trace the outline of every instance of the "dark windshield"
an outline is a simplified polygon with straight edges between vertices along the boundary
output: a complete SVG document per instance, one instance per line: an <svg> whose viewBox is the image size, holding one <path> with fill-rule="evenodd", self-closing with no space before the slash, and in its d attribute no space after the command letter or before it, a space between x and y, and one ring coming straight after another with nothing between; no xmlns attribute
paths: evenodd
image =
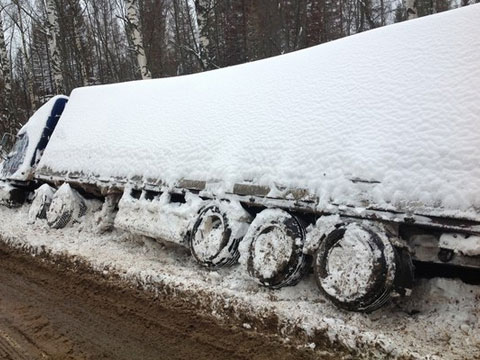
<svg viewBox="0 0 480 360"><path fill-rule="evenodd" d="M24 133L18 136L17 140L8 156L3 165L1 177L7 177L14 174L19 168L24 161L29 140L27 135L28 134Z"/></svg>

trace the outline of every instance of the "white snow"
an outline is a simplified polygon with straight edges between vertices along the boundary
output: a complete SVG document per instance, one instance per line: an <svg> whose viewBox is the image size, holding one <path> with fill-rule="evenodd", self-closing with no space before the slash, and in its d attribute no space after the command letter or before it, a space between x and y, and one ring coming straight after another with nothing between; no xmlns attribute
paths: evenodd
<svg viewBox="0 0 480 360"><path fill-rule="evenodd" d="M11 200L9 199L11 198L10 193L13 188L10 183L2 181L0 181L0 203L6 203Z"/></svg>
<svg viewBox="0 0 480 360"><path fill-rule="evenodd" d="M34 223L37 217L46 217L46 213L51 203L55 193L55 189L47 184L44 184L37 189L36 189L33 196L34 198L30 207L28 223Z"/></svg>
<svg viewBox="0 0 480 360"><path fill-rule="evenodd" d="M268 279L274 277L288 262L293 251L293 242L297 239L292 239L284 233L281 227L274 225L280 223L285 219L290 216L287 212L279 209L266 209L256 215L239 247L241 255L239 262L246 266L249 254L249 249L253 241L255 242L253 261L253 268L255 272L264 279ZM265 232L268 227L272 227L271 231Z"/></svg>
<svg viewBox="0 0 480 360"><path fill-rule="evenodd" d="M243 65L188 76L75 89L40 166L58 171L83 171L86 177L95 175L101 178L140 176L159 179L170 185L183 178L199 180L220 180L227 185L248 180L261 185L283 185L310 189L320 197L320 208L331 202L364 207L368 205L421 212L443 211L447 215L477 218L480 205L480 78L480 4L370 31L294 53ZM358 179L379 181L362 184Z"/></svg>
<svg viewBox="0 0 480 360"><path fill-rule="evenodd" d="M322 281L322 286L325 292L338 299L345 302L351 301L365 295L370 288L371 284L371 278L376 259L380 258L381 254L378 250L374 251L369 245L370 234L353 222L347 226L344 236L329 252L328 263L326 268L328 275Z"/></svg>
<svg viewBox="0 0 480 360"><path fill-rule="evenodd" d="M244 209L238 201L204 201L201 208L215 206L221 213L225 215L226 219L218 213L210 209L202 214L202 220L195 235L195 239L193 243L193 248L197 256L201 260L206 260L211 261L214 257L220 259L229 257L230 250L228 245L223 244L225 231L230 230L229 239L242 239L246 233L252 220L251 215ZM197 220L198 216L192 215L193 222Z"/></svg>
<svg viewBox="0 0 480 360"><path fill-rule="evenodd" d="M449 249L467 256L480 256L480 236L468 236L461 234L449 233L445 233L440 236L438 247L442 248Z"/></svg>
<svg viewBox="0 0 480 360"><path fill-rule="evenodd" d="M201 209L205 207L214 205L227 215L232 238L237 239L243 238L251 221L250 215L244 210L239 202L233 201L228 202L203 200L197 195L190 193L185 193L185 203L171 202L171 194L167 191L149 201L142 195L139 200L131 197L131 188L127 187L118 205L119 210L114 219L115 227L137 234L165 240L178 245L187 246L187 232L192 229ZM216 244L203 241L195 243L195 248L199 255L211 251L205 247L216 248ZM222 256L223 252L217 255Z"/></svg>
<svg viewBox="0 0 480 360"><path fill-rule="evenodd" d="M342 223L340 216L336 215L332 215L330 216L322 216L317 220L315 224L308 226L307 231L304 247L304 253L309 254L314 254L317 249L322 241L335 229L336 225Z"/></svg>
<svg viewBox="0 0 480 360"><path fill-rule="evenodd" d="M156 238L161 238L167 241L181 245L185 245L186 234L196 219L196 215L200 209L204 204L200 198L192 194L187 194L185 200L185 204L170 202L170 195L167 191L152 200L148 200L143 197L139 199L134 199L131 195L131 189L127 188L118 204L119 210L115 218L115 227L135 233Z"/></svg>
<svg viewBox="0 0 480 360"><path fill-rule="evenodd" d="M207 261L217 255L222 246L224 231L225 233L225 225L222 217L215 214L211 211L207 211L195 234L194 239L194 244L195 252L200 260Z"/></svg>
<svg viewBox="0 0 480 360"><path fill-rule="evenodd" d="M279 333L286 338L292 339L301 335L305 336L305 345L320 351L327 350L322 343L316 343L319 334L324 334L333 342L358 352L354 358L462 359L475 357L480 351L480 287L465 284L460 281L439 278L419 281L414 288L411 298L397 300L370 315L346 312L337 309L322 297L311 276L304 279L296 286L279 290L271 290L258 286L247 276L245 267L239 266L217 272L205 270L196 265L189 255L167 249L146 238L134 238L121 231L100 235L93 233L96 214L87 213L84 224L76 224L62 230L49 229L43 219L32 225L26 225L28 217L28 206L15 210L0 207L0 241L36 255L44 254L48 256L65 255L77 261L85 261L103 275L115 274L137 286L179 297L185 301L192 301L199 309L231 322L237 320L239 324L249 324L254 331L259 322L273 312L279 319Z"/></svg>
<svg viewBox="0 0 480 360"><path fill-rule="evenodd" d="M260 234L255 240L255 245L253 261L253 267L257 273L259 273L264 279L273 278L278 272L280 264L287 264L293 252L293 245L294 239L289 238L279 227L274 227L270 232Z"/></svg>
<svg viewBox="0 0 480 360"><path fill-rule="evenodd" d="M84 214L86 210L83 198L75 191L77 190L72 189L68 183L63 183L58 189L55 193L47 212L46 216L47 220L51 223L56 222L58 218L64 216L64 214L68 213L70 217L68 221L78 222Z"/></svg>

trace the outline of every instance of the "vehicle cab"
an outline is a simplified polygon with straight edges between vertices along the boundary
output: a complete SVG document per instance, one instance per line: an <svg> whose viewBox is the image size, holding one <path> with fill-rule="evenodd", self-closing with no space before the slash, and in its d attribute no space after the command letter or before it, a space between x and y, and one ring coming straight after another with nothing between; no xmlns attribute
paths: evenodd
<svg viewBox="0 0 480 360"><path fill-rule="evenodd" d="M26 192L34 187L34 172L39 162L62 113L68 100L67 96L55 96L34 113L27 123L21 128L17 135L13 147L9 152L6 148L6 144L11 143L13 136L10 132L3 135L0 147L0 154L2 159L0 165L0 204L11 206L22 203L25 198Z"/></svg>

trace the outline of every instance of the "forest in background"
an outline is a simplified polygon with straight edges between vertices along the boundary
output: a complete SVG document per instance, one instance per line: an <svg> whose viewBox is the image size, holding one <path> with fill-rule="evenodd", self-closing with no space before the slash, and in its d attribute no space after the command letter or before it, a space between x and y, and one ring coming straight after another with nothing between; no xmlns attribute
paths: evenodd
<svg viewBox="0 0 480 360"><path fill-rule="evenodd" d="M0 135L6 132L15 133L36 109L55 94L68 94L77 87L142 79L156 78L195 73L252 61L290 52L382 26L471 4L479 0L393 0L0 0Z"/></svg>

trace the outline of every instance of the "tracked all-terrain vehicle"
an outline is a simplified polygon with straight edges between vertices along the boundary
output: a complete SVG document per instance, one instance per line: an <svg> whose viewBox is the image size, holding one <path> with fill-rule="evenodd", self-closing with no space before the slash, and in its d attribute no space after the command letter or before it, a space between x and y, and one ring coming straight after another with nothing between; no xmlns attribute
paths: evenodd
<svg viewBox="0 0 480 360"><path fill-rule="evenodd" d="M1 166L3 203L10 206L31 200L30 219L45 218L52 228L61 228L81 219L86 210L85 197L103 200L100 225L104 230L113 227L187 247L198 263L211 270L235 265L239 260L259 284L272 288L295 285L312 268L320 290L337 305L348 310L373 311L394 295L407 295L412 287L414 262L447 264L459 268L480 268L480 31L480 4L448 13L398 24L279 57L195 75L75 89L69 98L55 97L42 107L19 133L16 145Z"/></svg>

